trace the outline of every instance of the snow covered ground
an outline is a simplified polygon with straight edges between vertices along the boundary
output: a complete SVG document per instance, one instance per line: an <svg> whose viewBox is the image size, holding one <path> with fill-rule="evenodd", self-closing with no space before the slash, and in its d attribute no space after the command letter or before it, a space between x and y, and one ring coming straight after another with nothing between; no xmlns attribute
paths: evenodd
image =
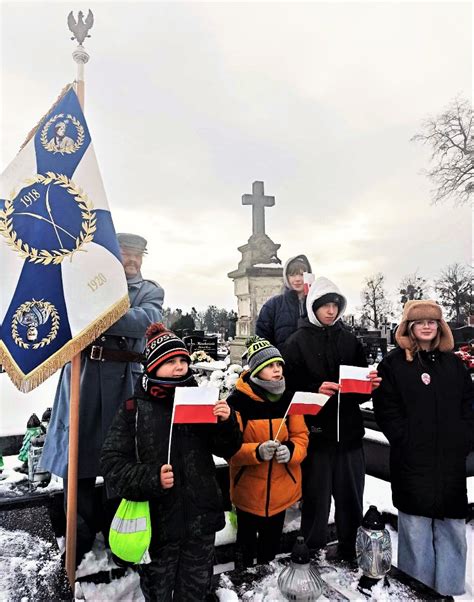
<svg viewBox="0 0 474 602"><path fill-rule="evenodd" d="M129 569L125 576L108 584L95 584L88 582L76 583L76 600L140 601L144 600L139 587L139 579L137 573ZM369 599L356 590L361 572L332 568L325 564L324 552L318 565L324 580L351 600L363 602ZM282 566L276 562L271 564L274 570L257 585L250 587L240 599L255 602L279 602L284 600L277 588L277 578ZM103 571L115 567L104 547L103 541L98 537L93 550L86 556L77 573L78 577L97 571L98 563ZM398 601L409 599L405 586L392 583L389 589L383 588L381 584L373 588L370 600L384 602L388 600ZM467 532L469 548L468 563L468 576L466 586L466 593L462 596L456 596L455 600L473 601L474 597L472 574L474 539L474 522L470 522ZM215 574L223 575L217 594L220 602L235 602L239 600L237 594L226 585L225 572L233 569L233 563L215 566ZM233 528L227 519L226 527L218 534L216 543L228 543L236 537ZM380 500L383 488L376 482L370 484L378 491L373 496L369 494L370 504ZM397 549L397 532L388 527L392 540L394 565L396 565Z"/></svg>
<svg viewBox="0 0 474 602"><path fill-rule="evenodd" d="M32 576L41 577L47 574L49 566L54 566L58 561L58 556L54 550L46 549L40 545L33 545L27 533L17 532L13 538L11 534L0 529L0 600L21 600L18 596L9 596L8 591L14 591L17 595L20 584ZM86 581L76 583L75 600L104 600L121 602L143 600L139 585L138 573L129 569L123 577L104 584L96 584ZM77 572L77 579L116 568L100 534L96 540L92 551L86 555ZM365 511L371 505L375 505L379 510L396 515L398 511L392 506L390 484L386 482L367 475L364 497ZM264 602L270 602L283 600L277 589L277 579L281 566L276 562L267 576L254 589L249 588L241 599ZM328 568L326 573L322 569L322 576L327 582L352 600L367 600L356 588L360 573L356 571L349 575L342 571ZM456 600L474 600L474 579L473 575L474 555L474 520L467 525L468 554L466 588L466 593L462 596L456 596ZM6 463L7 480L0 482L0 490L27 477L13 470L13 466L20 464L15 457L8 457ZM371 600L400 600L404 591L393 586L388 591L381 587L373 588ZM226 527L216 535L216 545L224 545L235 542L235 530L226 513ZM299 528L300 519L298 507L296 505L287 511L284 532L293 532ZM224 602L233 602L238 599L236 593L225 587L224 578L218 591L219 599ZM393 564L396 565L397 553L397 532L390 528L393 550ZM215 574L221 574L234 568L233 563L215 566ZM468 496L470 501L474 500L474 476L468 479ZM52 491L63 487L61 481L53 480L47 488ZM64 548L64 538L58 541L60 548ZM330 522L334 520L333 507L331 507ZM29 549L25 563L25 549ZM324 556L320 563L324 568Z"/></svg>
<svg viewBox="0 0 474 602"><path fill-rule="evenodd" d="M19 532L12 534L0 530L1 550L9 550L8 554L3 553L0 559L0 599L7 600L18 599L8 595L9 590L18 592L20 584L38 573L42 576L47 575L48 567L58 562L58 555L51 550L45 550L42 545L33 544L28 534ZM104 600L122 602L143 600L139 585L138 573L129 569L124 576L108 583L95 584L87 581L76 582L75 600ZM359 571L349 571L325 565L324 553L320 559L319 566L323 579L351 600L367 600L358 590L357 585L360 575ZM77 579L116 568L100 534L96 540L92 551L87 554L77 571ZM282 566L275 562L266 577L253 587L247 588L241 599L258 602L283 601L277 587L277 578ZM381 510L392 513L397 513L390 501L390 484L368 476L365 493L365 507L374 504ZM468 570L466 592L463 596L458 596L455 600L474 600L473 576L474 524L472 520L467 529L468 547ZM385 601L404 599L404 586L393 584L388 590L379 586L373 589L371 600ZM226 527L216 535L216 545L223 545L235 542L235 530L226 514ZM233 602L239 599L236 593L226 586L225 576L221 581L217 594L221 602ZM296 505L288 511L284 531L293 531L299 528L299 512ZM397 551L397 532L388 526L392 540L394 565L396 565ZM225 571L233 570L233 563L215 566L215 573L225 575ZM27 562L24 561L25 548L29 549ZM65 546L62 537L58 542L61 549ZM51 555L45 562L45 552ZM333 508L329 519L333 521Z"/></svg>

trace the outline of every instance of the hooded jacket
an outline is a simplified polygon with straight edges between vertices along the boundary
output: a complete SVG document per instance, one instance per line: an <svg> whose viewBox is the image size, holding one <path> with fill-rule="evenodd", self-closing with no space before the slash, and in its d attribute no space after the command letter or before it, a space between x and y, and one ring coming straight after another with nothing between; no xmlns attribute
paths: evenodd
<svg viewBox="0 0 474 602"><path fill-rule="evenodd" d="M257 450L260 444L275 437L292 397L287 390L278 401L269 401L264 390L260 388L249 380L249 372L242 373L236 384L235 388L227 400L230 406L236 411L239 424L243 434L243 443L241 448L230 460L230 491L232 501L237 508L259 516L268 517L281 512L299 500L301 496L301 463L305 457L308 444L308 433L303 416L293 416L287 417L278 434L278 440L289 448L291 455L289 463L279 464L274 457L271 461L259 461Z"/></svg>
<svg viewBox="0 0 474 602"><path fill-rule="evenodd" d="M151 551L155 545L176 541L191 536L197 537L214 533L225 526L222 497L216 478L216 470L212 455L229 458L241 445L241 435L234 411L227 421L210 424L173 424L170 462L173 468L174 484L171 489L162 489L160 481L161 466L167 463L169 437L174 398L174 388L165 397L154 397L148 394L138 382L134 397L122 405L116 415L103 446L101 458L101 464L106 483L117 495L132 501L149 501L152 532Z"/></svg>
<svg viewBox="0 0 474 602"><path fill-rule="evenodd" d="M284 266L283 272L284 288L282 293L274 296L265 302L260 311L257 319L255 332L259 336L268 340L279 349L290 335L296 331L299 319L306 316L306 306L304 300L300 300L296 291L292 289L289 283L287 271L290 264L296 260L300 260L307 264L309 273L311 271L311 267L306 255L298 255L288 259Z"/></svg>
<svg viewBox="0 0 474 602"><path fill-rule="evenodd" d="M346 308L346 300L336 285L326 278L320 276L311 286L306 302L308 318L300 320L298 329L287 341L282 350L282 354L285 360L285 370L288 386L291 390L317 392L324 381L339 382L339 365L368 366L362 344L352 333L345 329L340 320ZM368 395L348 393L340 395L340 404L337 395L332 395L317 416L306 416L305 420L313 437L322 444L336 442L347 447L360 446L364 433L363 420L359 405L369 399ZM329 293L334 293L341 297L341 307L336 319L331 326L324 326L318 320L312 309L313 302Z"/></svg>

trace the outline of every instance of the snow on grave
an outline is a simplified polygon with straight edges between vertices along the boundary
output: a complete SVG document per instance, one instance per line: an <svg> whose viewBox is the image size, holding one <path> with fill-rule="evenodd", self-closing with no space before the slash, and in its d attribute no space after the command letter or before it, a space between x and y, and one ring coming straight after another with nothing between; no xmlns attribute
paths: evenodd
<svg viewBox="0 0 474 602"><path fill-rule="evenodd" d="M61 555L54 537L47 507L31 501L21 507L9 511L4 505L0 513L0 599L12 602L23 600L47 601L54 600L72 600L72 594L61 559Z"/></svg>

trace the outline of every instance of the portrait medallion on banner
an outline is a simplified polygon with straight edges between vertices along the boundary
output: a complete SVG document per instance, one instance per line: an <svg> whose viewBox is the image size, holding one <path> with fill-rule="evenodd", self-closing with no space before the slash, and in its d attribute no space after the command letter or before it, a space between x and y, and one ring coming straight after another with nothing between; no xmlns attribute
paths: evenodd
<svg viewBox="0 0 474 602"><path fill-rule="evenodd" d="M42 146L45 150L53 153L70 154L74 153L83 145L85 137L84 128L76 117L70 114L64 115L62 112L51 117L45 124L42 129L40 138Z"/></svg>
<svg viewBox="0 0 474 602"><path fill-rule="evenodd" d="M24 349L36 349L41 348L49 344L55 339L59 329L60 318L58 312L53 304L42 299L38 300L32 299L31 301L27 301L20 305L15 312L12 320L11 327L12 339L18 346ZM44 335L38 340L41 332Z"/></svg>

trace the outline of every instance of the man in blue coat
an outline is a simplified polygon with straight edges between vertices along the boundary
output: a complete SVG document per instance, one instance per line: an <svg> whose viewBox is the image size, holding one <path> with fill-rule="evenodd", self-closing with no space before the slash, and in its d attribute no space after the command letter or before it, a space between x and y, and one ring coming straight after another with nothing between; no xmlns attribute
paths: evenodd
<svg viewBox="0 0 474 602"><path fill-rule="evenodd" d="M142 371L141 356L145 346L145 332L150 323L161 320L164 291L160 284L143 278L140 271L147 242L143 237L133 234L117 234L127 281L131 308L123 316L81 353L79 437L77 542L76 562L79 563L83 555L91 548L96 532L96 513L94 507L94 490L96 478L99 474L99 459L103 442L117 409L123 401L132 396L137 378ZM66 364L61 371L48 432L40 465L64 479L65 499L67 486L68 464L69 416L71 364Z"/></svg>

